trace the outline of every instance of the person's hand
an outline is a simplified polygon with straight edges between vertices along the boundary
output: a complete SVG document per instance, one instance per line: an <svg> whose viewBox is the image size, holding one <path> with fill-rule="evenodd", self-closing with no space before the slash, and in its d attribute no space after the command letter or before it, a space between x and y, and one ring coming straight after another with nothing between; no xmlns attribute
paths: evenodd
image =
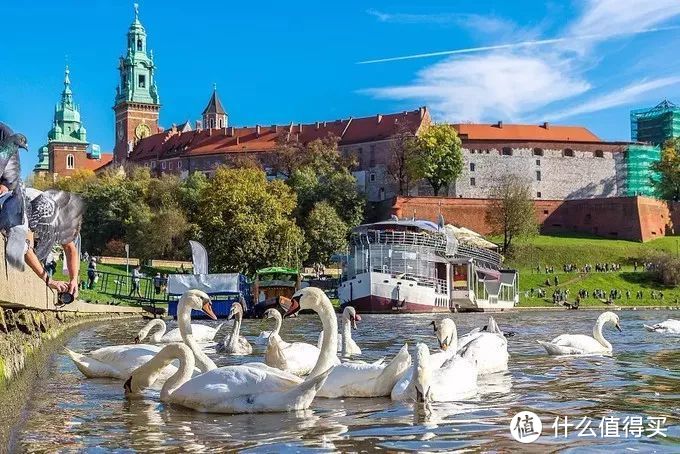
<svg viewBox="0 0 680 454"><path fill-rule="evenodd" d="M73 295L74 299L78 299L77 298L79 294L79 289L78 280L79 279L75 278L69 282L68 291L69 293Z"/></svg>
<svg viewBox="0 0 680 454"><path fill-rule="evenodd" d="M48 283L48 287L59 292L64 292L68 290L69 289L69 285L68 283L63 281L55 280L50 279Z"/></svg>
<svg viewBox="0 0 680 454"><path fill-rule="evenodd" d="M9 188L6 186L2 184L0 184L0 194L3 194L9 191Z"/></svg>

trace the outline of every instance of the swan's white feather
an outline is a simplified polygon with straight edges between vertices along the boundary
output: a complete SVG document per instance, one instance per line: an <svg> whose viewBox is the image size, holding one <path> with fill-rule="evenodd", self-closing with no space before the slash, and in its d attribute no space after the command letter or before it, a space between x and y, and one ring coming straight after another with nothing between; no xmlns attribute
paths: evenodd
<svg viewBox="0 0 680 454"><path fill-rule="evenodd" d="M652 325L643 325L647 330L651 332L655 332L673 334L680 334L680 320L668 319L666 321Z"/></svg>

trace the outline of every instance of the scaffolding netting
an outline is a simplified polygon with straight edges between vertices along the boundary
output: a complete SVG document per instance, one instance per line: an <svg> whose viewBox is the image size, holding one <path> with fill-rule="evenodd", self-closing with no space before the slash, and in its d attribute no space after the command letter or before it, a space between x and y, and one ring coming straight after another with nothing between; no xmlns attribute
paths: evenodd
<svg viewBox="0 0 680 454"><path fill-rule="evenodd" d="M654 182L658 177L658 173L653 170L653 164L660 160L661 152L658 146L639 144L632 144L627 147L626 156L626 167L627 171L626 186L626 192L628 196L642 195L645 196L655 196Z"/></svg>

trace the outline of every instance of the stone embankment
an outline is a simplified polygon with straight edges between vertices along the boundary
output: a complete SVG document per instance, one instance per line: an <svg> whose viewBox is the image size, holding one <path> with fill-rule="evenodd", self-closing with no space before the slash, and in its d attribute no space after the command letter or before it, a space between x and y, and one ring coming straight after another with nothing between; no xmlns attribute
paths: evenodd
<svg viewBox="0 0 680 454"><path fill-rule="evenodd" d="M57 307L57 294L50 289L28 268L23 272L8 267L5 260L5 243L0 240L0 386L6 387L11 380L19 375L33 354L40 350L44 343L55 339L68 329L88 322L129 317L140 317L144 311L140 308L93 304L77 301L61 308Z"/></svg>

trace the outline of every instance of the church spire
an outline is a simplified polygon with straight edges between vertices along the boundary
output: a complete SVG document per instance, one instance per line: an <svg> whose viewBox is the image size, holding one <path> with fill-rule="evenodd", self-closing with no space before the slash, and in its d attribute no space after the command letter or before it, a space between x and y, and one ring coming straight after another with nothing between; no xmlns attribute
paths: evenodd
<svg viewBox="0 0 680 454"><path fill-rule="evenodd" d="M64 84L64 88L62 94L62 106L68 106L73 107L73 100L72 95L71 84L69 74L70 76L70 70L67 64L65 68Z"/></svg>
<svg viewBox="0 0 680 454"><path fill-rule="evenodd" d="M203 124L205 128L222 128L228 126L228 115L223 107L221 102L217 93L216 82L213 85L213 92L206 107L203 112Z"/></svg>

